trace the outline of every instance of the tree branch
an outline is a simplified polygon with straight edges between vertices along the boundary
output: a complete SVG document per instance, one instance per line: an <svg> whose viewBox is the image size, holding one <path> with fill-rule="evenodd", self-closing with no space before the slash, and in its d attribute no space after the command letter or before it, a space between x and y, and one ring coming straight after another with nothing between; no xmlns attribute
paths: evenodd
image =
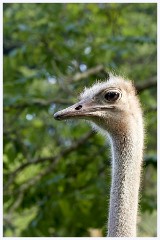
<svg viewBox="0 0 160 240"><path fill-rule="evenodd" d="M45 157L34 159L31 161L25 163L18 167L16 170L9 174L10 175L9 178L8 182L5 184L4 189L4 190L9 188L7 187L13 182L16 175L20 172L27 167L32 164L36 164L45 162L47 161L52 162L50 166L46 170L35 177L34 179L38 179L36 181L49 172L50 172L51 167L53 169L58 162L62 157L66 157L68 155L73 151L77 149L77 148L85 143L89 138L95 134L95 132L91 131L90 131L75 142L69 147L60 152L57 156L53 156ZM25 183L21 186L28 186L27 183ZM27 182L30 182L32 186L32 183L33 179Z"/></svg>
<svg viewBox="0 0 160 240"><path fill-rule="evenodd" d="M62 99L58 98L60 99L47 100L49 101L42 99L34 99L30 102L26 102L19 104L11 104L7 106L4 106L4 112L8 112L12 109L21 109L33 106L34 105L40 107L47 107L52 104L73 104L67 99Z"/></svg>
<svg viewBox="0 0 160 240"><path fill-rule="evenodd" d="M103 65L96 65L98 66L89 69L84 72L80 73L76 73L74 76L70 77L69 77L65 80L69 82L69 83L71 82L75 82L81 80L85 78L87 78L91 75L94 75L99 73L102 72L104 73L105 72L107 78L109 76L107 72L105 70Z"/></svg>
<svg viewBox="0 0 160 240"><path fill-rule="evenodd" d="M139 93L140 93L145 90L153 87L157 87L157 77L155 76L150 79L142 83L138 84L136 84L136 88L138 92Z"/></svg>

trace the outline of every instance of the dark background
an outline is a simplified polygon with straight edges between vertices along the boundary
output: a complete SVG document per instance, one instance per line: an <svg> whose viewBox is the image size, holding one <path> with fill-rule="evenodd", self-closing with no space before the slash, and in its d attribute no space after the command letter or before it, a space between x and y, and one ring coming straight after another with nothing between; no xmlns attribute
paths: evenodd
<svg viewBox="0 0 160 240"><path fill-rule="evenodd" d="M146 134L143 172L138 223L138 236L156 236L156 206L157 158L156 154L157 132L156 66L156 26L157 4L108 4L30 4L4 4L4 236L95 236L105 236L107 222L110 182L110 155L108 142L101 136L92 132L90 127L83 121L56 122L53 118L53 113L75 102L79 94L85 86L89 86L94 83L96 79L105 79L107 71L111 71L135 81L144 111Z"/></svg>

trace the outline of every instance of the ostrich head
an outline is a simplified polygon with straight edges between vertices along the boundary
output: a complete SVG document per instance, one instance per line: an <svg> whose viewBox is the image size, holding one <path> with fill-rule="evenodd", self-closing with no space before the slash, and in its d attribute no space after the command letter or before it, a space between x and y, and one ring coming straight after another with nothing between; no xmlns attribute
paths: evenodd
<svg viewBox="0 0 160 240"><path fill-rule="evenodd" d="M115 76L111 76L109 80L105 82L100 82L95 84L90 88L85 88L84 92L81 93L79 102L69 107L54 114L54 118L57 120L63 120L73 118L80 118L85 119L91 121L93 126L99 129L105 129L108 133L113 134L121 133L121 130L129 130L130 126L134 127L136 123L138 124L139 119L139 114L141 114L140 106L139 101L136 96L136 92L133 86L131 81L125 81L123 78Z"/></svg>

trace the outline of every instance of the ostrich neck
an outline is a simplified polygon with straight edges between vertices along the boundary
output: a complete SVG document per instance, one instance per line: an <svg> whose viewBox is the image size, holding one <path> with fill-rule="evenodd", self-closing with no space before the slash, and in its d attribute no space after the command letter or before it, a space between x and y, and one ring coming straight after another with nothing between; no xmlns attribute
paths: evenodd
<svg viewBox="0 0 160 240"><path fill-rule="evenodd" d="M138 195L140 183L140 178L142 158L143 144L143 131L138 132L124 133L119 136L113 137L113 135L111 139L112 145L112 180L111 184L110 207L109 212L108 233L108 237L136 237L136 225L138 205Z"/></svg>

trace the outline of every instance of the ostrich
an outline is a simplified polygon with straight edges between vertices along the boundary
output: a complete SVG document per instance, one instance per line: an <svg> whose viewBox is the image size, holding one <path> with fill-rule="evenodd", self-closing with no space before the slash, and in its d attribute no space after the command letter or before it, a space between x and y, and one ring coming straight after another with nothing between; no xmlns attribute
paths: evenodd
<svg viewBox="0 0 160 240"><path fill-rule="evenodd" d="M136 227L138 207L138 198L140 183L141 168L143 155L143 122L141 106L134 87L131 81L127 81L121 77L110 75L110 79L104 82L99 82L95 84L90 88L85 88L84 92L81 93L79 102L69 107L54 114L54 118L57 120L61 120L73 118L81 118L90 121L93 128L99 131L105 136L108 137L111 146L112 160L112 177L110 195L110 201L108 223L108 237L136 237Z"/></svg>

